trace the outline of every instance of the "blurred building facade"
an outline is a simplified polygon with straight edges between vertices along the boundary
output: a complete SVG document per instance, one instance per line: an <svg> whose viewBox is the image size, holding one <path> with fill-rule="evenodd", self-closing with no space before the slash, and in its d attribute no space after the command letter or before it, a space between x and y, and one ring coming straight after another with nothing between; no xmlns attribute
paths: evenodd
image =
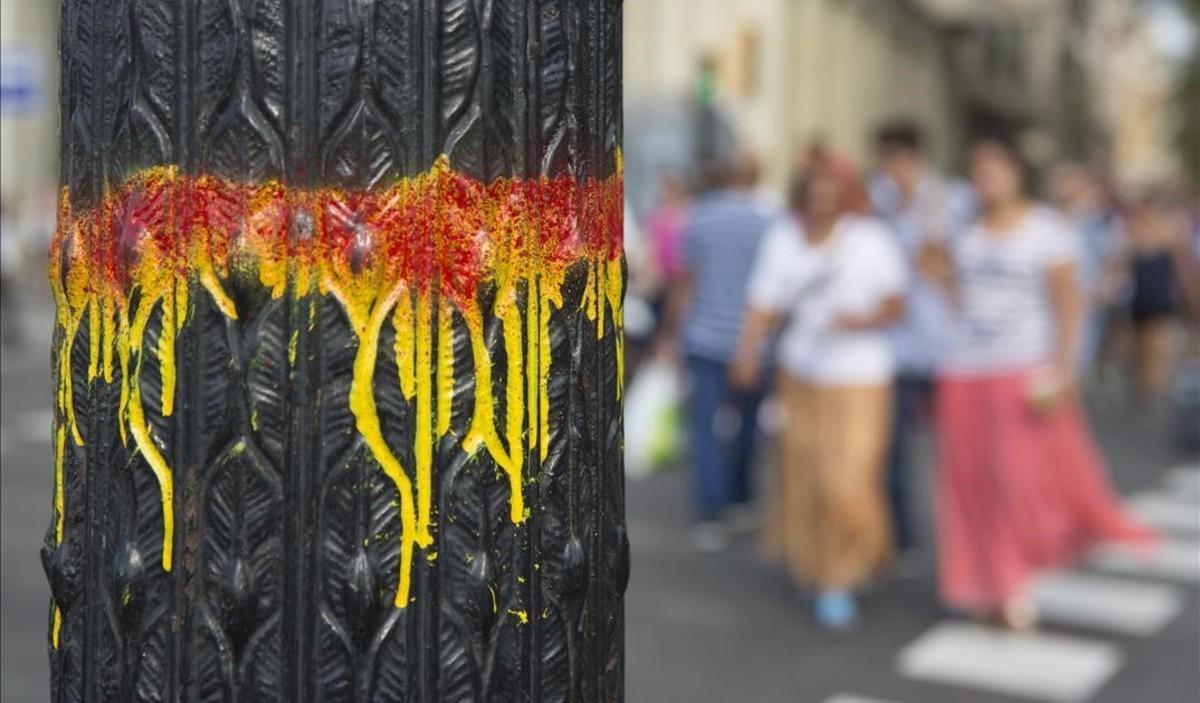
<svg viewBox="0 0 1200 703"><path fill-rule="evenodd" d="M56 188L57 180L57 66L56 51L58 4L55 0L0 0L0 55L4 74L2 106L0 110L0 195L15 207Z"/></svg>
<svg viewBox="0 0 1200 703"><path fill-rule="evenodd" d="M960 138L946 44L938 27L919 4L905 0L642 0L625 4L625 79L627 103L637 107L639 100L696 93L701 64L710 64L715 76L714 98L737 126L738 136L766 160L768 181L782 186L791 165L790 156L815 138L859 158L867 157L870 145L865 137L881 121L900 114L923 122L932 136L931 151L939 161L951 161ZM636 119L627 122L627 131L637 131Z"/></svg>
<svg viewBox="0 0 1200 703"><path fill-rule="evenodd" d="M869 157L871 132L883 120L901 115L921 122L929 133L931 154L942 167L959 166L963 141L974 131L1001 128L1021 133L1035 162L1067 157L1101 162L1128 180L1147 181L1173 171L1175 161L1170 140L1172 74L1169 62L1156 52L1139 12L1144 0L638 0L625 2L625 77L628 126L626 151L632 176L653 170L638 151L669 162L694 143L677 132L698 92L709 91L740 137L765 158L769 183L782 187L797 149L817 137L863 161ZM16 107L6 98L0 117L0 192L8 202L21 202L56 186L57 70L55 47L58 5L54 0L0 0L0 37L8 89L14 64L31 69L36 94ZM713 86L701 86L700 65L711 65ZM644 138L656 119L659 130Z"/></svg>
<svg viewBox="0 0 1200 703"><path fill-rule="evenodd" d="M1134 0L742 0L642 0L626 4L625 72L627 105L666 100L670 96L687 100L709 90L745 143L767 159L769 181L782 187L794 153L817 138L869 164L872 132L883 120L900 116L919 121L927 131L934 161L949 169L961 165L963 143L973 133L1002 131L1018 138L1035 164L1062 158L1097 160L1110 153L1123 160L1139 139L1138 128L1160 136L1164 130L1145 127L1137 116L1120 114L1122 109L1135 110L1124 98L1115 96L1106 72L1115 60L1097 49L1096 32L1110 14L1133 13ZM700 86L701 66L711 67L716 88ZM633 109L627 121L627 134L637 135L639 111ZM1128 58L1126 70L1136 72L1135 60Z"/></svg>
<svg viewBox="0 0 1200 703"><path fill-rule="evenodd" d="M1090 64L1095 67L1092 84L1093 110L1105 136L1103 143L1104 156L1117 176L1117 186L1138 187L1172 177L1178 170L1177 155L1171 137L1175 129L1176 105L1173 100L1177 66L1157 47L1146 22L1141 21L1134 5L1125 0L1094 0L1092 20L1085 48Z"/></svg>

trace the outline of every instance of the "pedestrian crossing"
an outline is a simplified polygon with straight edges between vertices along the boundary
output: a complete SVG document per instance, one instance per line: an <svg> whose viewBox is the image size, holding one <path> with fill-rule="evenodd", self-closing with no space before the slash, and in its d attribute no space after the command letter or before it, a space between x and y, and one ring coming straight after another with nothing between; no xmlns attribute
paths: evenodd
<svg viewBox="0 0 1200 703"><path fill-rule="evenodd" d="M11 453L15 452L17 447L22 444L50 444L53 421L53 416L50 410L27 412L14 417L5 417L0 424L0 457L6 457Z"/></svg>
<svg viewBox="0 0 1200 703"><path fill-rule="evenodd" d="M1183 466L1170 470L1164 479L1164 483L1172 493L1183 498L1189 498L1195 501L1200 501L1200 469Z"/></svg>
<svg viewBox="0 0 1200 703"><path fill-rule="evenodd" d="M1196 508L1195 497L1164 492L1144 492L1134 496L1127 502L1132 512L1149 525L1165 532L1185 534L1189 532L1194 535L1200 534L1200 511Z"/></svg>
<svg viewBox="0 0 1200 703"><path fill-rule="evenodd" d="M20 441L31 443L50 444L54 419L52 411L46 410L29 411L19 416L15 425L18 437Z"/></svg>
<svg viewBox="0 0 1200 703"><path fill-rule="evenodd" d="M1094 550L1090 560L1091 565L1101 570L1136 576L1148 575L1200 583L1200 540L1177 540L1165 539L1150 554L1144 554L1124 547L1112 545L1105 545Z"/></svg>
<svg viewBox="0 0 1200 703"><path fill-rule="evenodd" d="M1183 604L1182 591L1170 585L1117 578L1077 571L1045 573L1034 584L1033 595L1038 611L1045 622L1051 625L1065 625L1130 636L1151 636L1159 632L1180 613Z"/></svg>
<svg viewBox="0 0 1200 703"><path fill-rule="evenodd" d="M1040 700L1067 703L1085 701L1118 670L1123 660L1119 646L1095 640L1047 633L1031 634L1009 632L971 623L949 622L936 625L902 650L897 659L897 667L902 676Z"/></svg>
<svg viewBox="0 0 1200 703"><path fill-rule="evenodd" d="M935 624L899 650L895 658L895 672L904 679L944 688L970 701L972 692L985 692L1021 700L1049 703L1084 703L1092 699L1124 666L1127 638L1154 636L1182 616L1186 600L1200 594L1200 464L1175 468L1166 474L1155 489L1134 495L1126 501L1130 509L1163 533L1161 546L1149 555L1114 547L1098 548L1079 569L1042 574L1036 581L1032 591L1043 626L1036 632L1015 633L980 624L949 619ZM823 703L917 703L912 701L886 701L845 692L828 699Z"/></svg>

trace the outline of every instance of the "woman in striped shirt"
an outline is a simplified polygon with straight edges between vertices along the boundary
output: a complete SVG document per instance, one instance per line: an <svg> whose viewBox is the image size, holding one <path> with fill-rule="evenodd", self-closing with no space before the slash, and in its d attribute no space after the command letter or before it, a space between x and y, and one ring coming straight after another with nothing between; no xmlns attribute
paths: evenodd
<svg viewBox="0 0 1200 703"><path fill-rule="evenodd" d="M953 307L953 332L940 369L937 422L940 589L949 606L977 615L994 616L1012 628L1032 627L1036 616L1026 590L1034 570L1062 566L1097 541L1124 541L1147 546L1153 536L1121 511L1108 485L1101 462L1072 391L1082 306L1076 275L1078 247L1069 227L1048 209L1031 202L1024 193L1027 182L1021 157L1013 147L999 140L983 140L972 148L970 166L981 210L979 220L960 237L933 248L923 257L925 272L945 285Z"/></svg>

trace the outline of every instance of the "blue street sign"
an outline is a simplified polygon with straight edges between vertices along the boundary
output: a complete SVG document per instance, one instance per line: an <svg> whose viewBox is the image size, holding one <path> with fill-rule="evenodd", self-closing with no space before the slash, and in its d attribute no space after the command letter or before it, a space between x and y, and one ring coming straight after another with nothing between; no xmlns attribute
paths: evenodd
<svg viewBox="0 0 1200 703"><path fill-rule="evenodd" d="M6 116L27 116L37 112L43 105L45 90L44 82L43 57L41 53L29 47L17 47L7 46L0 49L0 111Z"/></svg>

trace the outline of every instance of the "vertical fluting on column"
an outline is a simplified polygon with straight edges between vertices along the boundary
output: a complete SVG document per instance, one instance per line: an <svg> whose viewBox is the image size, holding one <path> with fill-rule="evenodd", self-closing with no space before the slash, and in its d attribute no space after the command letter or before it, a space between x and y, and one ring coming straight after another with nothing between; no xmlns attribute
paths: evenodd
<svg viewBox="0 0 1200 703"><path fill-rule="evenodd" d="M43 555L52 590L48 629L54 701L609 701L623 699L623 595L629 568L623 509L621 412L622 341L620 1L601 0L62 0L62 196L49 273L58 311L54 341L54 504Z"/></svg>

